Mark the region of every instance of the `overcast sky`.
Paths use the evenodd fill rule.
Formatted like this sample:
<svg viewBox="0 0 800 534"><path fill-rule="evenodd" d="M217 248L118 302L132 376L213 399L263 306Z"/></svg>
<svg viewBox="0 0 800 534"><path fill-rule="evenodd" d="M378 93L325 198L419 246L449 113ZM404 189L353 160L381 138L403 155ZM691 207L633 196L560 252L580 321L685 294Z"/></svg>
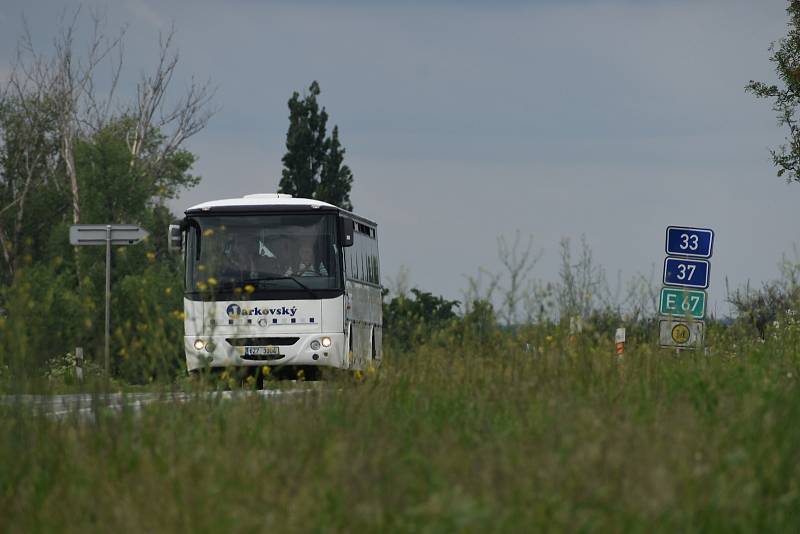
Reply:
<svg viewBox="0 0 800 534"><path fill-rule="evenodd" d="M786 33L785 0L590 1L297 1L123 0L83 3L104 8L111 28L129 24L125 48L129 81L155 61L158 34L175 21L180 52L179 91L193 75L217 83L219 112L188 147L200 157L195 170L204 180L172 205L177 213L200 201L277 190L288 119L287 98L318 79L331 124L337 124L355 177L352 198L356 211L380 223L382 274L394 275L402 264L410 268L412 285L456 299L479 266L497 270L496 241L498 235L530 234L544 254L533 275L544 280L557 279L559 239L584 235L611 278L661 270L666 225L698 225L716 230L710 297L722 313L725 276L735 288L749 280L755 285L778 276L778 261L800 241L800 184L787 184L775 175L768 149L784 140L768 101L758 101L742 89L750 79L774 80L767 47ZM8 67L24 13L39 44L46 49L66 1L4 0L0 5L0 74Z"/></svg>

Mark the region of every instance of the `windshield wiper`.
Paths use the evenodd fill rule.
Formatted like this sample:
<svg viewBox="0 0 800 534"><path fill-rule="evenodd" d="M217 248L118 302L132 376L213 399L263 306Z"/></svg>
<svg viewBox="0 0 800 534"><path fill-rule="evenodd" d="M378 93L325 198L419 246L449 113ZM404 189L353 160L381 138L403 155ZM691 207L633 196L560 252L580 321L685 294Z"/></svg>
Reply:
<svg viewBox="0 0 800 534"><path fill-rule="evenodd" d="M298 285L305 290L315 299L320 299L316 292L293 276L268 276L266 277L250 278L242 280L242 284L262 282L263 281L290 280L294 281Z"/></svg>

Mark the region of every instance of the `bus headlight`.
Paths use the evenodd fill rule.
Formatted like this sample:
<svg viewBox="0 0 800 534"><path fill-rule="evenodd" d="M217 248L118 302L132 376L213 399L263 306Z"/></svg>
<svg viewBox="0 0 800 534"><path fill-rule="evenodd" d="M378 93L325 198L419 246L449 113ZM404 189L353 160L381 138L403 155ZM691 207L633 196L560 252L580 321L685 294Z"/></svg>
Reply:
<svg viewBox="0 0 800 534"><path fill-rule="evenodd" d="M328 348L326 347L330 347L332 343L331 338L327 337L323 337L322 340L322 346Z"/></svg>
<svg viewBox="0 0 800 534"><path fill-rule="evenodd" d="M319 350L320 346L320 342L316 340L313 340L310 344L310 348L313 350Z"/></svg>
<svg viewBox="0 0 800 534"><path fill-rule="evenodd" d="M203 348L205 347L206 343L201 339L198 339L194 341L194 348L199 351L204 349Z"/></svg>

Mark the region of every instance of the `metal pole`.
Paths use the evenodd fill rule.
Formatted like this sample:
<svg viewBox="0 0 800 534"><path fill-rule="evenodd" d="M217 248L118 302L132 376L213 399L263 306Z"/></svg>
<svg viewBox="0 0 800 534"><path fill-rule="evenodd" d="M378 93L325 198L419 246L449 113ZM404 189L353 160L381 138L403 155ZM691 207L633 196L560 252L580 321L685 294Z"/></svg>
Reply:
<svg viewBox="0 0 800 534"><path fill-rule="evenodd" d="M106 225L106 269L105 292L105 351L104 355L105 371L106 377L110 378L110 296L111 274L111 239L112 225Z"/></svg>

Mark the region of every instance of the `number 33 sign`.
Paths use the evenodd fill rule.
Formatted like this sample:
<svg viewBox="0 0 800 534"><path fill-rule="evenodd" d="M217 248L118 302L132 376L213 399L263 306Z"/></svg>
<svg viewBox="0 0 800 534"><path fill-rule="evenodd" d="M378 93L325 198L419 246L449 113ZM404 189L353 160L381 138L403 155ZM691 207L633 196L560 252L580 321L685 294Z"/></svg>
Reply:
<svg viewBox="0 0 800 534"><path fill-rule="evenodd" d="M710 258L713 251L713 244L714 234L711 229L695 228L674 226L667 227L666 251L667 255L676 256L686 256L702 258Z"/></svg>

